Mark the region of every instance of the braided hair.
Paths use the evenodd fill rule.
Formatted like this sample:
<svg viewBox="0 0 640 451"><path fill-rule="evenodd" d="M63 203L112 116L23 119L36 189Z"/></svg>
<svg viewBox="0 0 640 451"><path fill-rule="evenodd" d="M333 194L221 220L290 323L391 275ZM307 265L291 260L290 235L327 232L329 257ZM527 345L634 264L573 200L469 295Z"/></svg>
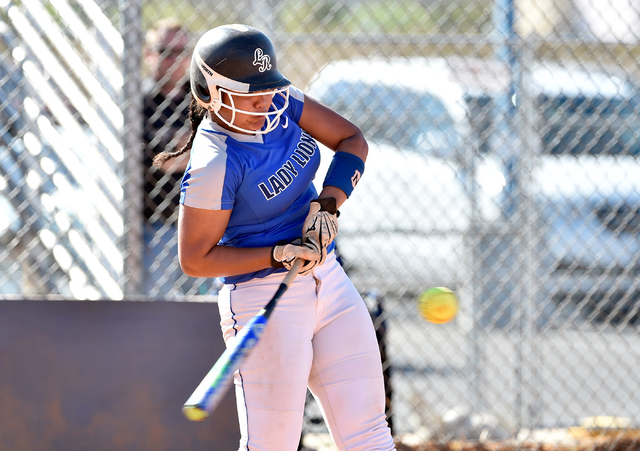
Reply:
<svg viewBox="0 0 640 451"><path fill-rule="evenodd" d="M172 151L168 151L166 150L159 153L153 158L153 166L159 168L163 166L166 161L179 156L191 150L196 133L200 124L206 115L208 110L199 105L197 101L192 97L190 102L189 113L189 117L191 124L191 133L188 142L179 149Z"/></svg>

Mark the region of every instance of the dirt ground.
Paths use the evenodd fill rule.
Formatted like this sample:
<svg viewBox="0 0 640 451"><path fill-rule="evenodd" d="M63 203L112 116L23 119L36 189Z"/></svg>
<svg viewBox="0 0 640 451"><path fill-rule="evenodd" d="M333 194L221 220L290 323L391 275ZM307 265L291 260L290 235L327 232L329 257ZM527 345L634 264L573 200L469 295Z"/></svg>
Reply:
<svg viewBox="0 0 640 451"><path fill-rule="evenodd" d="M584 437L577 440L575 444L569 445L561 444L507 441L494 442L488 441L480 443L475 442L452 441L444 443L429 442L420 445L410 446L399 443L396 446L398 451L516 451L520 450L543 451L640 451L640 437L608 436L596 436L594 437Z"/></svg>

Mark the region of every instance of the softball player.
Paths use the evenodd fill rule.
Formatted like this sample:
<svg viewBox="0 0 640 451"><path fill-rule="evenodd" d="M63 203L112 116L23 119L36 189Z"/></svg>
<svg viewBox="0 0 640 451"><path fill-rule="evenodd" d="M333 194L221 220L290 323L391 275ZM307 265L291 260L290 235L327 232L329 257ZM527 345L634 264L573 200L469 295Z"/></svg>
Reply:
<svg viewBox="0 0 640 451"><path fill-rule="evenodd" d="M387 451L396 449L384 415L385 399L380 354L370 316L360 296L337 261L333 250L337 224L336 209L347 199L363 172L368 147L358 127L305 95L278 71L272 43L262 32L244 25L228 25L209 30L197 43L191 62L191 139L183 150L158 155L157 164L190 149L190 160L182 182L179 227L179 256L184 273L194 277L220 277L225 284L218 297L223 336L228 347L248 320L260 310L276 290L296 257L308 261L278 304L260 342L234 376L241 435L240 450L296 451L301 431L307 386L317 399L335 444L340 450ZM321 159L316 140L336 151L319 196L312 183Z"/></svg>

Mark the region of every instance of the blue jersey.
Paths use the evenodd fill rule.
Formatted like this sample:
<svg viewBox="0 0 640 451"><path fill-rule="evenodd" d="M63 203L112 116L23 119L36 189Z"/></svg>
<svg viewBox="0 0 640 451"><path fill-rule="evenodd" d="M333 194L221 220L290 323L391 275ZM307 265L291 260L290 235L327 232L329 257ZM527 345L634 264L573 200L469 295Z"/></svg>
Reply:
<svg viewBox="0 0 640 451"><path fill-rule="evenodd" d="M290 89L289 105L280 118L280 123L274 130L266 134L249 135L232 132L205 117L200 125L191 150L190 160L182 182L180 203L191 207L214 210L232 210L227 228L218 245L238 247L269 247L284 241L289 241L301 236L303 223L309 210L310 201L318 196L312 182L320 163L320 152L314 139L297 125L304 105L304 94L292 85ZM223 283L232 284L271 274L275 269L269 268L258 272L222 278ZM272 102L280 109L284 103L284 97L276 95Z"/></svg>

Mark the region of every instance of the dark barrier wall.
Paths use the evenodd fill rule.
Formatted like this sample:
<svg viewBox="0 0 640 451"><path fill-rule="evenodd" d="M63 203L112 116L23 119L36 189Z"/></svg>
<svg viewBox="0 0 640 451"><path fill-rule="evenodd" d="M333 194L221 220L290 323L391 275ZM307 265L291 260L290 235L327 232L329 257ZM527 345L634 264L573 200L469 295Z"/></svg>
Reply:
<svg viewBox="0 0 640 451"><path fill-rule="evenodd" d="M217 303L120 301L0 301L0 450L5 451L116 451L151 450L156 451L237 450L239 436L234 396L231 390L212 417L203 422L190 422L182 416L181 406L223 351Z"/></svg>

